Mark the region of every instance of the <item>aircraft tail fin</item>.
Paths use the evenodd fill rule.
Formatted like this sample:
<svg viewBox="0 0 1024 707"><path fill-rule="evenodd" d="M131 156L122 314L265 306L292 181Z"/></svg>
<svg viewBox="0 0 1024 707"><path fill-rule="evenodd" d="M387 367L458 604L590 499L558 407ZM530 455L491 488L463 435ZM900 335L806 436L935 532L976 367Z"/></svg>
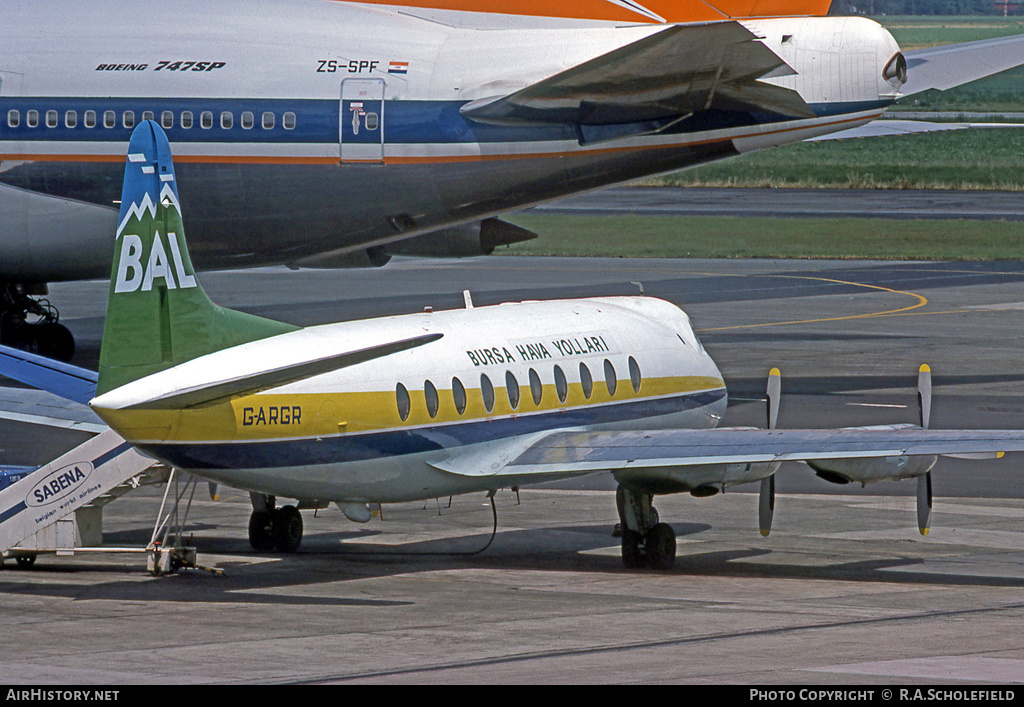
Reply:
<svg viewBox="0 0 1024 707"><path fill-rule="evenodd" d="M731 19L767 17L804 16L824 16L828 14L832 0L709 0L708 4Z"/></svg>
<svg viewBox="0 0 1024 707"><path fill-rule="evenodd" d="M198 282L187 250L169 143L162 129L154 121L144 121L134 130L128 151L102 346L97 387L98 395L147 375L221 349L295 330L291 325L219 307L210 300Z"/></svg>

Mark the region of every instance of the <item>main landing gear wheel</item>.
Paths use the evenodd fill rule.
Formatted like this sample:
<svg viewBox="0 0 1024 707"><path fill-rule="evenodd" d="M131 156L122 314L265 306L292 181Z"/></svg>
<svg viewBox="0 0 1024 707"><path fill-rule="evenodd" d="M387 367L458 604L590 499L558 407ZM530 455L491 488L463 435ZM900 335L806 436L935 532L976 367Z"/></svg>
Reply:
<svg viewBox="0 0 1024 707"><path fill-rule="evenodd" d="M249 540L252 548L258 552L271 552L274 548L274 542L272 516L270 512L266 511L253 511L250 517L248 530L249 534Z"/></svg>
<svg viewBox="0 0 1024 707"><path fill-rule="evenodd" d="M65 362L70 361L75 351L74 337L69 330L58 322L59 316L56 310L48 301L33 299L29 294L46 294L45 286L36 287L0 282L0 344ZM35 322L29 323L28 319L30 315L37 317Z"/></svg>
<svg viewBox="0 0 1024 707"><path fill-rule="evenodd" d="M280 508L274 507L276 501L274 497L252 494L254 510L250 517L248 532L251 546L258 552L277 551L287 553L292 553L297 551L301 543L303 532L303 523L301 514L295 506L288 505Z"/></svg>
<svg viewBox="0 0 1024 707"><path fill-rule="evenodd" d="M617 502L622 530L622 557L624 565L631 569L649 568L657 570L669 570L674 564L676 549L676 538L674 530L669 524L659 522L657 513L652 505L653 495L632 491L620 485L617 491Z"/></svg>
<svg viewBox="0 0 1024 707"><path fill-rule="evenodd" d="M276 510L273 520L273 528L275 544L279 551L289 553L297 551L301 543L303 531L303 524L301 515L295 506L288 505Z"/></svg>

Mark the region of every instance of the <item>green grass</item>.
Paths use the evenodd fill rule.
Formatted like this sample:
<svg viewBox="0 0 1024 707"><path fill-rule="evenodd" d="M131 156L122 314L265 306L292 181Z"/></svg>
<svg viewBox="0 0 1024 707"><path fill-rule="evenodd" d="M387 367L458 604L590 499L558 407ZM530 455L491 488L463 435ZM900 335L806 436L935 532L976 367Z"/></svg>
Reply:
<svg viewBox="0 0 1024 707"><path fill-rule="evenodd" d="M1024 223L1004 222L866 219L853 218L825 219L640 216L584 216L522 212L506 219L541 234L539 239L496 251L502 254L611 257L748 258L795 258L933 260L1019 260L1024 236Z"/></svg>
<svg viewBox="0 0 1024 707"><path fill-rule="evenodd" d="M887 28L904 50L938 45L982 40L1024 33L1024 18L1013 16L1004 18L999 16L891 16L872 18Z"/></svg>
<svg viewBox="0 0 1024 707"><path fill-rule="evenodd" d="M1024 190L1024 127L1002 129L976 129L909 135L799 143L646 180L640 183L655 185L786 187L836 187L889 189L912 188Z"/></svg>

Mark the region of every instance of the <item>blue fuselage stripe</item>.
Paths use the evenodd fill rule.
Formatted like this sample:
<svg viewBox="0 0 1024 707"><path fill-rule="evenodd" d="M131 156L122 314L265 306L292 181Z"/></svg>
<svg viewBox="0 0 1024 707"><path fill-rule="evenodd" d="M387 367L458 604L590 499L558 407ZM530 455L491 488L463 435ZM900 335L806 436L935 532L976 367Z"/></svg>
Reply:
<svg viewBox="0 0 1024 707"><path fill-rule="evenodd" d="M323 99L125 98L5 97L0 122L0 141L115 142L128 142L133 128L124 124L124 114L131 111L135 125L149 112L159 123L165 110L173 114L173 122L164 129L172 143L207 143L252 144L291 143L337 144L339 140L339 128L346 130L347 116L339 122L340 101ZM576 140L579 136L572 125L547 125L501 126L481 124L464 118L458 111L465 101L386 100L381 111L385 144L424 144L534 142ZM777 123L792 120L775 114L716 111L702 111L676 124L662 134L683 134ZM888 101L817 104L810 106L819 119L886 108ZM361 144L373 141L375 132L364 127L358 135L348 135L348 141ZM192 116L192 127L182 128L180 116L187 111ZM242 113L252 113L252 127L242 127ZM114 127L105 127L105 115L110 110L114 115ZM263 114L273 114L273 127L263 127ZM295 115L293 127L286 127L285 112ZM231 114L230 127L222 127L221 115ZM95 113L93 127L87 127L86 112ZM211 113L210 127L203 127L202 114ZM34 126L29 121L30 111L35 111ZM52 112L49 126L46 115ZM75 116L69 125L68 114Z"/></svg>
<svg viewBox="0 0 1024 707"><path fill-rule="evenodd" d="M709 391L608 405L560 410L552 412L425 427L407 430L395 429L378 432L288 440L160 443L138 445L146 452L176 467L188 469L259 468L318 465L370 460L454 448L543 431L601 424L609 424L642 418L650 418L692 410L719 402L727 396L724 388Z"/></svg>

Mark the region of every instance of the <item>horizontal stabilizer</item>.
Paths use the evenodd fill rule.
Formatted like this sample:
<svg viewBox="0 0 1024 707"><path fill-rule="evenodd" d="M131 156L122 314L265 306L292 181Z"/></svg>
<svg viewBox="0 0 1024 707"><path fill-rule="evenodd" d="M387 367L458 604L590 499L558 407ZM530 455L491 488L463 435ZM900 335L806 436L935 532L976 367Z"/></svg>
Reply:
<svg viewBox="0 0 1024 707"><path fill-rule="evenodd" d="M1024 124L1016 123L976 123L954 122L935 122L916 120L888 119L880 119L866 125L809 139L808 142L815 141L834 140L869 137L883 137L967 129L971 130L984 129L1017 129L1024 128Z"/></svg>
<svg viewBox="0 0 1024 707"><path fill-rule="evenodd" d="M907 96L931 89L946 90L1024 64L1024 35L1016 35L1008 37L905 51L904 55L907 62L907 80L900 90L901 96Z"/></svg>
<svg viewBox="0 0 1024 707"><path fill-rule="evenodd" d="M480 99L462 106L462 115L479 122L498 124L563 124L583 126L662 123L666 127L676 120L702 110L770 112L793 117L815 117L813 112L796 91L760 82L759 78L789 75L794 71L745 27L733 21L707 24L673 26L560 73L505 97Z"/></svg>
<svg viewBox="0 0 1024 707"><path fill-rule="evenodd" d="M236 396L249 395L360 363L417 347L440 339L444 334L433 333L378 345L355 351L349 351L312 360L303 361L258 373L225 380L216 381L178 390L128 407L146 409L167 409L188 408L217 403Z"/></svg>
<svg viewBox="0 0 1024 707"><path fill-rule="evenodd" d="M79 403L86 404L95 396L97 381L97 373L89 370L9 347L0 345L0 374L7 377Z"/></svg>

